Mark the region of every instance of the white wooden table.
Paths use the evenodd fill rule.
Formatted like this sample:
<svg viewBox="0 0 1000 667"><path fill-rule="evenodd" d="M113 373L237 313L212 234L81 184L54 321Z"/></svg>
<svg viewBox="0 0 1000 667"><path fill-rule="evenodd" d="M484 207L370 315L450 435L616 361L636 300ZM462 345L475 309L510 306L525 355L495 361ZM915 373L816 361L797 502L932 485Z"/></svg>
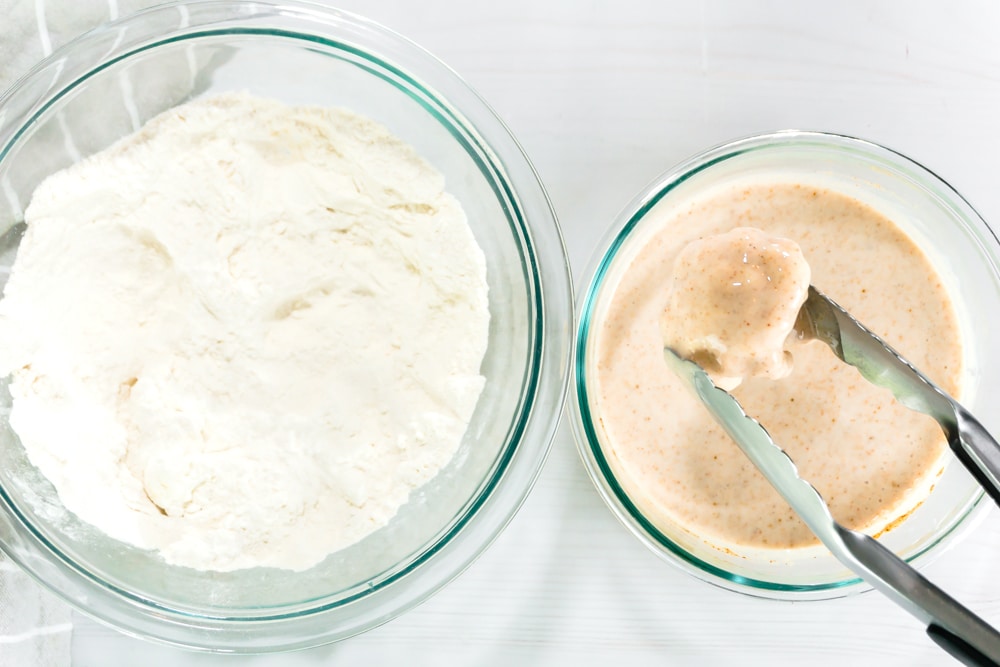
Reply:
<svg viewBox="0 0 1000 667"><path fill-rule="evenodd" d="M690 154L735 137L782 128L827 130L868 138L914 157L949 181L1000 230L1000 48L996 43L1000 6L993 2L797 2L792 0L671 2L538 0L472 1L347 0L338 4L402 32L449 63L491 103L521 141L546 184L560 218L575 272L579 275L613 216L647 181ZM74 665L89 667L378 665L798 665L942 665L954 664L928 640L914 620L874 593L829 602L791 603L752 599L709 587L660 561L617 524L587 479L565 424L534 492L509 528L476 564L428 603L379 629L335 645L289 655L238 658L187 653L128 638L77 615L73 643ZM1000 619L1000 512L992 511L976 533L925 569L930 577L996 625Z"/></svg>

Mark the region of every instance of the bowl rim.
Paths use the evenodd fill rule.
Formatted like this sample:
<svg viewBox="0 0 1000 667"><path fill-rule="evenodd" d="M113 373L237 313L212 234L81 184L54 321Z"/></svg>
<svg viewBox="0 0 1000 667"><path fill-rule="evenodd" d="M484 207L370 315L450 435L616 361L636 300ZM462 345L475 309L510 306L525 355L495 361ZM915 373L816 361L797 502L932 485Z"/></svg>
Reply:
<svg viewBox="0 0 1000 667"><path fill-rule="evenodd" d="M300 41L347 52L372 63L368 71L390 81L444 125L478 165L503 205L519 245L529 303L528 354L521 399L504 445L490 471L453 524L446 526L412 558L370 587L360 581L357 594L289 613L243 616L201 615L159 604L140 593L109 586L52 545L23 514L1 486L0 505L19 522L41 554L73 572L52 578L53 563L40 564L22 557L0 530L0 548L35 580L80 611L133 636L190 648L235 652L263 652L304 648L341 639L382 624L429 598L468 567L490 545L516 513L538 477L554 439L568 387L573 338L560 323L575 320L569 261L556 215L542 183L517 140L488 104L454 71L414 42L366 18L304 0L198 0L167 3L126 16L74 39L42 61L0 96L0 162L27 129L66 95L90 77L113 64L166 45L189 40L235 35ZM26 90L61 67L85 46L113 37L119 38L102 60L84 66L85 73L32 103L26 122L11 123L4 132L4 110ZM404 602L372 611L342 632L326 629L325 614L367 602L398 582L406 582ZM142 29L152 18L181 10L189 22L171 32L150 36ZM196 13L203 9L244 11L220 27L201 28ZM248 628L272 628L276 644L254 646L248 651L238 640ZM308 617L321 621L311 637L284 637L288 625ZM113 608L95 609L81 592L112 594ZM384 40L410 64L405 66L381 55L371 44ZM310 24L308 29L276 29L267 23L292 20ZM141 616L166 617L160 627L132 621L137 609ZM336 34L344 25L355 31L348 40ZM212 631L203 636L187 631L192 626ZM421 571L420 585L414 585L416 571ZM452 104L460 96L464 111Z"/></svg>
<svg viewBox="0 0 1000 667"><path fill-rule="evenodd" d="M618 482L602 450L589 405L586 376L587 352L591 321L605 278L619 251L631 233L659 202L681 184L723 162L756 152L778 150L790 147L810 147L877 161L880 166L902 177L918 182L944 202L953 214L974 224L999 251L1000 239L968 201L940 176L912 158L877 143L849 135L822 131L785 129L746 136L719 144L693 155L655 177L621 210L596 248L581 278L577 293L577 321L574 357L571 366L573 389L567 400L577 449L589 476L605 503L623 526L648 548L663 559L691 575L714 586L753 597L786 600L824 600L870 590L870 586L857 576L823 584L788 584L744 576L705 561L672 540L638 509ZM983 502L986 493L981 488L961 510L948 528L922 548L905 559L921 567L940 554L942 546L974 528L981 520L988 503Z"/></svg>

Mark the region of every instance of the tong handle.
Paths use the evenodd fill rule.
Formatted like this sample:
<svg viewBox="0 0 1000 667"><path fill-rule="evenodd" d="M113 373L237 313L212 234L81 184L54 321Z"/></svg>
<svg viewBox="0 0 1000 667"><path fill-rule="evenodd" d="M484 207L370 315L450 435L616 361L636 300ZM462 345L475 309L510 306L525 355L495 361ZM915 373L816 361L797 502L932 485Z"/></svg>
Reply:
<svg viewBox="0 0 1000 667"><path fill-rule="evenodd" d="M927 632L933 641L964 664L976 667L1000 667L1000 633L981 618L946 593L876 540L862 533L844 528L836 523L835 530L848 554L835 554L869 583L927 625Z"/></svg>
<svg viewBox="0 0 1000 667"><path fill-rule="evenodd" d="M997 667L997 663L986 656L960 638L937 625L932 623L927 628L927 633L936 644L960 662L968 667Z"/></svg>
<svg viewBox="0 0 1000 667"><path fill-rule="evenodd" d="M746 412L734 396L715 386L707 374L697 364L679 357L673 350L665 348L664 358L669 368L693 390L706 408L756 467L838 560L915 617L927 627L932 639L953 656L969 665L1000 667L1000 633L978 616L936 586L890 550L868 535L842 526L833 517L828 506L814 487L801 477L794 463L774 441L763 426Z"/></svg>
<svg viewBox="0 0 1000 667"><path fill-rule="evenodd" d="M1000 505L1000 446L979 421L957 402L951 401L955 414L954 424L941 422L948 436L949 444L957 458L998 505Z"/></svg>

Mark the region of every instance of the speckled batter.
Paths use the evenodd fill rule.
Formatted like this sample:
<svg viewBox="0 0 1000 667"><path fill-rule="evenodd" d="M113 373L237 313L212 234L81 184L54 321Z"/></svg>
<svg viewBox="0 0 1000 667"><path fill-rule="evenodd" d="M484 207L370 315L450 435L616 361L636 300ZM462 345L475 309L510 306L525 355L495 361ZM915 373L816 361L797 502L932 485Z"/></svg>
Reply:
<svg viewBox="0 0 1000 667"><path fill-rule="evenodd" d="M756 547L789 548L815 544L812 534L663 363L659 322L668 298L674 261L682 248L698 238L740 227L755 227L798 243L812 270L812 283L893 345L949 393L958 393L961 368L961 337L950 299L933 267L916 245L892 222L867 205L837 192L797 184L751 185L719 191L661 219L645 221L659 229L631 259L596 309L587 381L591 388L591 409L604 453L626 493L646 516L665 531L686 530L724 548ZM751 415L759 419L826 499L837 519L850 527L877 532L913 509L925 497L941 469L946 444L938 425L927 417L898 405L889 392L865 381L855 369L838 360L822 342L811 341L795 347L795 365L785 379L748 378L733 392Z"/></svg>

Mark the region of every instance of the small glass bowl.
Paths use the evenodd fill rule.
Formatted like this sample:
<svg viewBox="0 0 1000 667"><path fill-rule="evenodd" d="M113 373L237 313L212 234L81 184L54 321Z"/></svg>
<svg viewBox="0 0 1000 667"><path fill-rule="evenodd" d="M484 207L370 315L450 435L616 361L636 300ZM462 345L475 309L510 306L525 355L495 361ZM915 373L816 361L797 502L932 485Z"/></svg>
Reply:
<svg viewBox="0 0 1000 667"><path fill-rule="evenodd" d="M661 557L703 580L730 590L761 597L785 599L827 599L866 589L866 585L822 547L782 550L746 550L740 554L721 549L685 531L657 527L637 507L617 480L604 452L588 391L593 345L590 326L614 288L614 277L648 239L650 212L697 196L709 188L755 179L788 180L830 188L867 203L897 223L920 246L941 275L955 303L964 342L963 404L988 422L991 413L989 399L1000 394L1000 352L988 333L1000 328L1000 244L986 223L956 191L929 170L896 152L862 140L830 134L788 131L743 139L708 150L660 176L624 209L603 241L584 278L578 304L579 318L573 368L575 392L569 402L579 450L590 476L609 507L634 535ZM982 489L959 463L950 462L924 502L878 540L915 566L923 564L972 524L985 502Z"/></svg>
<svg viewBox="0 0 1000 667"><path fill-rule="evenodd" d="M46 59L0 99L0 288L4 284L23 232L22 213L36 185L49 174L107 146L159 113L195 97L229 91L245 91L287 103L346 107L382 123L446 176L447 190L459 199L486 257L491 319L488 348L481 370L487 382L460 449L449 466L414 494L389 525L304 572L257 568L220 574L167 565L158 555L110 539L66 510L49 482L31 464L7 421L11 400L6 380L0 382L0 547L33 577L78 609L129 634L187 647L229 652L260 652L303 648L347 637L378 625L426 599L470 564L495 538L520 506L539 472L554 434L567 386L572 340L573 300L567 260L557 221L540 181L515 140L489 107L450 69L411 42L367 20L309 3L286 0L185 2L157 7L88 33Z"/></svg>

